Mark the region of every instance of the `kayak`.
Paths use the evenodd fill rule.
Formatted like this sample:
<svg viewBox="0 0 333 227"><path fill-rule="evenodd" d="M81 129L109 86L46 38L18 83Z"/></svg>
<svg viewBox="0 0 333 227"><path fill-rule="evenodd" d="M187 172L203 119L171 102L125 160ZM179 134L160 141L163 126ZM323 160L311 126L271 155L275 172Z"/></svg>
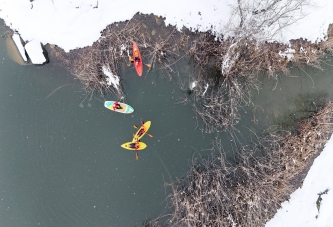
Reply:
<svg viewBox="0 0 333 227"><path fill-rule="evenodd" d="M143 129L142 125L138 130L134 135L132 142L135 142L136 140L140 140L146 133L149 129L151 125L151 121L148 121L144 123L144 128L145 132L144 130L143 134L141 130Z"/></svg>
<svg viewBox="0 0 333 227"><path fill-rule="evenodd" d="M104 106L109 109L116 112L127 114L134 112L134 109L129 105L124 103L118 102L121 107L121 109L119 109L113 110L113 105L115 101L105 101Z"/></svg>
<svg viewBox="0 0 333 227"><path fill-rule="evenodd" d="M135 150L135 148L131 148L131 144L134 145L135 145L135 142L128 142L123 144L122 143L121 147L128 150ZM146 148L147 146L145 143L141 142L139 142L139 148L136 150L142 150Z"/></svg>
<svg viewBox="0 0 333 227"><path fill-rule="evenodd" d="M142 58L138 47L136 43L134 41L133 44L133 50L132 55L133 53L134 66L136 71L139 76L142 76L143 70ZM135 51L137 51L139 60L135 60L135 54L134 56Z"/></svg>

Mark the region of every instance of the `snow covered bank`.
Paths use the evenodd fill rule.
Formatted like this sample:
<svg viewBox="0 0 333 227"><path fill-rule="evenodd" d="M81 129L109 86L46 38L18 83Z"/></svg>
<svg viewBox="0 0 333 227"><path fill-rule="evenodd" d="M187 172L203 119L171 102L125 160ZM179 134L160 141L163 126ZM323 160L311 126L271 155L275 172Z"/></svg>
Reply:
<svg viewBox="0 0 333 227"><path fill-rule="evenodd" d="M328 227L332 226L333 220L333 179L332 175L333 171L333 136L331 136L320 156L316 158L303 183L302 188L297 189L291 196L290 200L283 203L281 208L273 218L266 225L266 227L294 227L298 226L307 227L311 227L315 226L322 227ZM324 192L328 189L327 194L322 194L319 199L319 194Z"/></svg>
<svg viewBox="0 0 333 227"><path fill-rule="evenodd" d="M12 36L12 38L22 58L26 63L27 59L26 54L26 51L31 61L31 63L36 64L42 64L46 62L47 61L44 55L43 50L41 44L38 40L33 40L29 42L24 46L23 45L21 41L20 35L16 33L15 32Z"/></svg>
<svg viewBox="0 0 333 227"><path fill-rule="evenodd" d="M184 25L195 28L199 27L203 30L207 30L212 26L219 27L220 23L229 19L230 13L226 4L233 1L228 0L223 4L216 0L184 0L180 2L175 0L163 1L157 1L141 0L139 5L137 1L130 0L125 2L121 1L98 0L74 0L70 1L62 0L44 1L36 0L32 2L25 0L18 0L14 1L6 0L0 0L0 17L4 19L7 25L19 32L24 40L38 39L44 44L48 43L55 44L61 47L66 51L80 47L89 46L100 37L100 32L108 25L118 21L124 21L132 18L137 12L149 14L153 13L167 18L165 22L176 25L180 28Z"/></svg>
<svg viewBox="0 0 333 227"><path fill-rule="evenodd" d="M46 59L43 53L43 48L42 50L41 43L37 40L33 40L29 42L25 45L25 48L30 59L33 64L42 64L46 62Z"/></svg>
<svg viewBox="0 0 333 227"><path fill-rule="evenodd" d="M17 34L13 34L13 36L12 37L20 53L20 54L24 61L28 61L27 60L25 53L25 50L21 42L20 36Z"/></svg>
<svg viewBox="0 0 333 227"><path fill-rule="evenodd" d="M22 38L26 41L37 39L43 43L55 44L67 51L81 47L89 46L100 37L100 32L109 24L119 21L124 21L130 19L138 12L146 14L154 13L156 15L166 17L166 24L176 25L180 30L183 26L196 28L200 31L205 31L209 29L219 32L225 33L227 31L220 30L229 22L235 26L239 26L239 18L232 18L233 8L237 9L237 0L226 0L222 2L219 0L179 0L159 1L141 0L139 5L136 1L130 0L125 3L121 1L97 0L74 0L70 1L62 0L45 1L39 0L35 0L31 2L27 0L0 0L0 17L4 19L7 25L20 33ZM275 35L276 40L285 42L289 40L302 37L314 41L319 38L323 38L326 33L329 23L333 22L333 2L329 0L313 0L310 5L302 7L302 15L306 16ZM251 6L260 9L261 1L252 1Z"/></svg>

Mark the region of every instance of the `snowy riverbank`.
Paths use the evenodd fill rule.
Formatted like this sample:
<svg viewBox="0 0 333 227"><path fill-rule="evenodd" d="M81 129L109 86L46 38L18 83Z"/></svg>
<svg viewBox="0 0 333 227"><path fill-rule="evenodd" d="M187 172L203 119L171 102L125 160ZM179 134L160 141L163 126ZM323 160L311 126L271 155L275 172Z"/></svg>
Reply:
<svg viewBox="0 0 333 227"><path fill-rule="evenodd" d="M24 0L18 0L14 1L6 0L0 0L0 18L3 18L8 26L19 33L24 41L30 41L36 39L45 44L49 43L57 45L67 51L81 47L89 46L100 37L100 32L109 24L119 21L129 20L138 12L146 14L154 13L156 15L166 17L166 24L176 25L180 30L183 26L196 28L200 31L205 31L210 29L228 36L228 31L225 27L237 27L239 24L239 19L234 16L233 8L237 9L237 1L233 0L227 0L222 2L218 0L184 0L180 2L175 0L163 1L156 1L142 0L138 5L136 0L127 1L125 6L123 1L93 0L74 0L70 1L62 0L52 0L47 1L37 0L32 1ZM296 22L277 32L273 37L276 41L287 42L291 39L304 38L313 41L323 38L327 31L328 25L333 21L333 17L331 13L333 10L333 2L329 0L316 0L304 5L294 18ZM250 4L252 8L260 10L262 6L259 1ZM279 4L285 4L286 0L282 0ZM244 0L243 5L248 4ZM268 30L271 28L263 28Z"/></svg>
<svg viewBox="0 0 333 227"><path fill-rule="evenodd" d="M333 168L333 136L331 136L320 156L316 158L303 183L302 188L297 189L291 196L290 200L283 203L281 208L273 218L266 225L266 227L295 227L299 226L306 227L311 227L315 226L322 227L327 227L332 226L333 220L333 180L332 176ZM324 192L328 189L327 193ZM318 195L324 193L320 196Z"/></svg>

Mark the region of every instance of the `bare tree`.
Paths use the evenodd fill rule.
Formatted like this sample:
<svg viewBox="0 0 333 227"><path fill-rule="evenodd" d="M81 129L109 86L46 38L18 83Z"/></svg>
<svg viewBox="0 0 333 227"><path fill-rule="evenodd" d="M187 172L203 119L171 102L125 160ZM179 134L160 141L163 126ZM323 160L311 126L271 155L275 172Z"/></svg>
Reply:
<svg viewBox="0 0 333 227"><path fill-rule="evenodd" d="M222 35L217 39L212 39L210 34L204 33L200 34L188 52L198 65L198 75L191 81L196 81L200 91L200 105L195 105L195 109L204 122L206 131L210 132L232 126L238 123L240 118L238 111L239 107L251 105L251 90L260 88L260 84L257 80L257 75L262 72L275 79L280 74L289 74L288 61L299 65L306 64L321 69L321 58L328 51L332 51L333 43L332 35L325 40L317 43L312 43L304 39L292 40L288 45L274 41L280 35L292 24L306 16L302 8L310 7L309 0L275 0L259 1L237 0L237 4L233 6L233 12L230 20L221 31ZM203 70L208 64L220 70L221 74L213 77L204 75L208 72ZM205 89L207 84L210 89Z"/></svg>
<svg viewBox="0 0 333 227"><path fill-rule="evenodd" d="M283 36L284 29L306 16L303 8L310 6L309 0L264 0L266 1L256 0L252 1L248 0L237 0L237 5L231 6L233 10L230 20L224 27L222 31L224 35L233 37L237 40L245 38L253 38L258 42L273 41L280 37L277 36Z"/></svg>

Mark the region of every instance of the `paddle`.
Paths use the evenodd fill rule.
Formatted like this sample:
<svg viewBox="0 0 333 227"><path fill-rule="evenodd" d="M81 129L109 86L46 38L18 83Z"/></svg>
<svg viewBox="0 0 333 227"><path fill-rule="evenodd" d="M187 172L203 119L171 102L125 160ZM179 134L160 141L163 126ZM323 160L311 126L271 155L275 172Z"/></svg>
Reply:
<svg viewBox="0 0 333 227"><path fill-rule="evenodd" d="M149 137L153 138L153 136L151 134L147 133L146 133ZM134 127L135 129L139 129L135 124Z"/></svg>
<svg viewBox="0 0 333 227"><path fill-rule="evenodd" d="M134 59L130 57L129 56L129 60L132 62L134 62ZM144 63L146 66L150 68L151 66L151 64L146 64Z"/></svg>

